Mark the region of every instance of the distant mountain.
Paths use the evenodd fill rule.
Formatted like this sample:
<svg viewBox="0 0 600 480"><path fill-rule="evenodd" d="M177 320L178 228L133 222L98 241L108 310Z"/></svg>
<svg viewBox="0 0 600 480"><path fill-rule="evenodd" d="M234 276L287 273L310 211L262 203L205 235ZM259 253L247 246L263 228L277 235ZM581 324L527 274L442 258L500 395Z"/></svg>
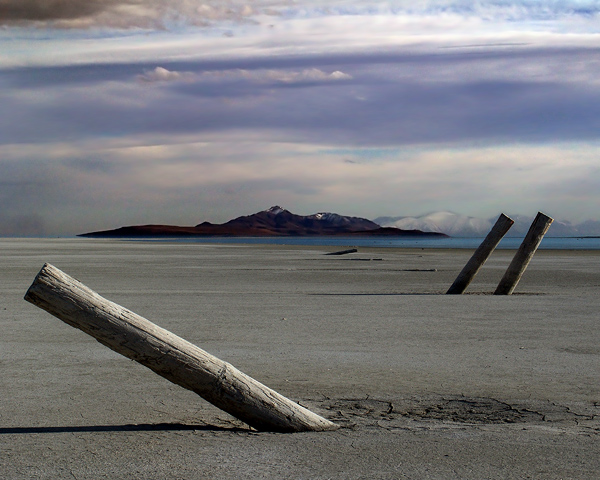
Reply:
<svg viewBox="0 0 600 480"><path fill-rule="evenodd" d="M391 217L378 217L373 221L383 227L393 227L403 229L417 229L427 232L442 232L451 236L464 237L481 237L487 235L498 217L486 219L466 216L445 211L414 217L409 216ZM600 236L600 221L587 221L579 224L575 224L565 221L555 220L548 231L548 237L591 236ZM510 237L521 237L525 235L533 221L533 217L518 215L507 215L516 221L506 236Z"/></svg>
<svg viewBox="0 0 600 480"><path fill-rule="evenodd" d="M319 213L307 216L296 215L278 206L273 206L267 210L256 213L252 215L239 217L222 224L223 228L238 230L249 229L263 229L268 235L276 232L291 235L314 235L355 231L368 231L380 228L378 224L364 218L343 216L333 213ZM201 227L208 222L196 226Z"/></svg>
<svg viewBox="0 0 600 480"><path fill-rule="evenodd" d="M424 232L417 229L399 229L395 227L382 228L376 223L360 217L343 216L338 214L325 212L306 216L296 215L278 206L274 206L266 210L247 216L238 217L223 224L213 224L209 222L204 222L192 227L164 225L142 225L121 227L117 229L80 234L85 237L124 238L149 237L225 236L306 236L329 235L370 235L405 236L446 236L436 232Z"/></svg>

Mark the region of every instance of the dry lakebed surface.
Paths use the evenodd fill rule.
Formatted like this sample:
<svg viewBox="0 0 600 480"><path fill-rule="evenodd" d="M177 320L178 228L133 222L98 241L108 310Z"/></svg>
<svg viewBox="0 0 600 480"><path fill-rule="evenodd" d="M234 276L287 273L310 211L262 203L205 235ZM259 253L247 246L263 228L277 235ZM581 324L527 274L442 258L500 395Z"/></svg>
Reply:
<svg viewBox="0 0 600 480"><path fill-rule="evenodd" d="M491 296L514 254L514 250L496 250L464 295L443 295L472 254L472 250L364 248L347 255L329 256L337 247L220 244L72 239L0 239L0 391L0 479L224 479L255 478L338 479L600 479L600 251L539 250L512 296ZM191 392L173 384L23 300L24 293L47 261L104 296L230 363L271 388L341 426L336 432L258 433Z"/></svg>

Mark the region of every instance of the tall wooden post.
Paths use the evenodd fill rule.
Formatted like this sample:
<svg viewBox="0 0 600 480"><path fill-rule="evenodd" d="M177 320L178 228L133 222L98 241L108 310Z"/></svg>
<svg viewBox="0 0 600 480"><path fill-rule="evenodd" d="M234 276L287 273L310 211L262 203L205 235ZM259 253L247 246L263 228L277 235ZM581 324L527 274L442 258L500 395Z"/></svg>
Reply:
<svg viewBox="0 0 600 480"><path fill-rule="evenodd" d="M528 232L505 273L494 293L496 295L508 295L512 294L536 251L543 238L553 221L553 219L539 211Z"/></svg>
<svg viewBox="0 0 600 480"><path fill-rule="evenodd" d="M26 300L47 311L66 323L87 333L106 346L123 355L142 364L172 382L193 391L214 405L258 430L286 432L336 430L338 426L281 395L241 372L230 364L219 359L181 338L117 304L109 301L52 265L46 264L38 274L25 296Z"/></svg>
<svg viewBox="0 0 600 480"><path fill-rule="evenodd" d="M462 270L446 293L449 294L462 294L466 289L501 240L514 223L514 220L502 213L484 240L476 250L470 259Z"/></svg>

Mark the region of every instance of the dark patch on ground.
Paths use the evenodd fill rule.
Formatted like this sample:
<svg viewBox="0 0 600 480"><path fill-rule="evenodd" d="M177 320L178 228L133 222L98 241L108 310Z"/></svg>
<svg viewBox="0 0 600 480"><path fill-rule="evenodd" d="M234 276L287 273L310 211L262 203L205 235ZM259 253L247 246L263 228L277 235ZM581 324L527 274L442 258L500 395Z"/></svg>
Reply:
<svg viewBox="0 0 600 480"><path fill-rule="evenodd" d="M585 428L588 433L600 435L599 406L588 406L581 412L575 412L570 407L548 402L510 403L491 398L456 396L425 396L427 397L387 400L366 398L360 399L327 399L321 402L307 402L309 407L315 408L328 418L343 427L354 428L361 426L376 426L388 428L406 428L411 426L440 424L451 425L498 425L519 424L557 426L577 425Z"/></svg>
<svg viewBox="0 0 600 480"><path fill-rule="evenodd" d="M516 407L504 402L489 398L459 398L439 401L434 403L428 402L403 411L399 414L408 417L441 420L464 423L479 423L483 424L539 422L543 420L544 414Z"/></svg>

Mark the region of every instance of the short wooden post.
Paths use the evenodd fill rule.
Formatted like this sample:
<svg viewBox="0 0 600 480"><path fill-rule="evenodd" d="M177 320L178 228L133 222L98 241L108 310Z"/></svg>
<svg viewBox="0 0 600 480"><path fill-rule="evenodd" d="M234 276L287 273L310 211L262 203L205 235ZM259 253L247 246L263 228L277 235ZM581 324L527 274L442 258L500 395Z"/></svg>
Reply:
<svg viewBox="0 0 600 480"><path fill-rule="evenodd" d="M338 426L281 395L241 372L230 364L219 359L181 338L117 304L107 300L52 265L45 264L24 296L26 300L47 311L66 323L87 333L106 346L123 355L142 364L172 382L193 391L214 405L258 430L284 432L336 430Z"/></svg>
<svg viewBox="0 0 600 480"><path fill-rule="evenodd" d="M544 236L554 219L540 212L539 211L528 232L496 289L493 295L508 295L512 294L536 251Z"/></svg>
<svg viewBox="0 0 600 480"><path fill-rule="evenodd" d="M449 294L462 294L468 286L504 236L514 223L514 220L502 213L484 240L476 250L470 259L462 270L446 293Z"/></svg>

